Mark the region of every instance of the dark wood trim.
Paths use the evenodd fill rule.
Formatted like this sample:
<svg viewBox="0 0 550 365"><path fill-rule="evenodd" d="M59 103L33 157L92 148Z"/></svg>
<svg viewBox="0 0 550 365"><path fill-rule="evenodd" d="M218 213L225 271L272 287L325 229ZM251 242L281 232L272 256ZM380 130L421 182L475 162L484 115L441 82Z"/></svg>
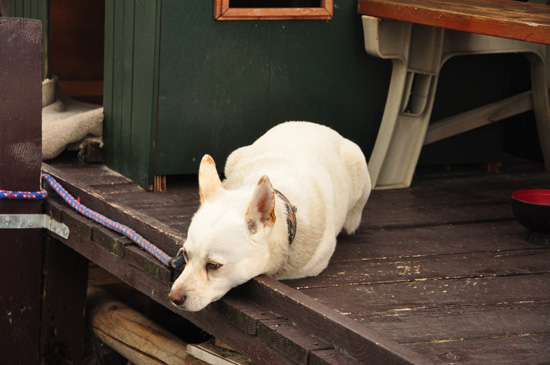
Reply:
<svg viewBox="0 0 550 365"><path fill-rule="evenodd" d="M337 348L341 348L356 359L363 363L378 364L428 364L432 362L423 356L416 353L359 323L340 314L334 310L321 304L310 297L276 280L266 276L261 276L252 280L240 288L244 296L254 299L256 303L284 316L300 326L307 328L319 338Z"/></svg>
<svg viewBox="0 0 550 365"><path fill-rule="evenodd" d="M41 34L42 29L40 21L36 20L15 18L0 18L0 189L23 191L37 191L40 187L41 134ZM39 364L40 345L41 279L42 235L40 230L20 229L1 229L0 234L0 305L0 341L3 351L0 351L0 364ZM41 212L41 202L25 200L0 200L0 214L35 214Z"/></svg>
<svg viewBox="0 0 550 365"><path fill-rule="evenodd" d="M58 363L62 360L67 363L79 364L84 356L86 292L88 282L88 260L75 251L50 236L45 235L43 255L43 285L42 310L40 331L41 335L41 356L45 364Z"/></svg>

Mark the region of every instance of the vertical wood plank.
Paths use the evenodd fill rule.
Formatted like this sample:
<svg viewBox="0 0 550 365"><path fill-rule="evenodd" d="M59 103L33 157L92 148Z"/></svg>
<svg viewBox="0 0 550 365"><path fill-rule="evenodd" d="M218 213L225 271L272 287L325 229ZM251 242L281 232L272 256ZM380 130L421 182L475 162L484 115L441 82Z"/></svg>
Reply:
<svg viewBox="0 0 550 365"><path fill-rule="evenodd" d="M40 190L41 146L41 22L36 20L11 18L0 18L0 189L31 191ZM0 342L3 348L11 351L0 351L0 364L29 364L38 363L39 357L40 300L41 290L41 232L37 230L1 230L0 235L0 287ZM41 209L41 203L36 201L8 200L0 200L0 214L19 214L38 213Z"/></svg>
<svg viewBox="0 0 550 365"><path fill-rule="evenodd" d="M132 128L132 139L130 149L130 154L137 157L141 164L132 164L133 170L130 175L142 186L149 187L152 183L155 148L157 117L157 102L158 98L157 85L159 46L159 18L161 1L150 1L148 2L141 2L136 6L134 19L135 23L134 65L132 99L133 99L132 108L133 121Z"/></svg>
<svg viewBox="0 0 550 365"><path fill-rule="evenodd" d="M122 97L121 114L121 119L117 122L121 124L122 132L121 136L122 140L120 153L124 156L130 156L130 147L132 143L133 136L132 131L133 118L132 111L133 94L132 90L133 84L133 70L134 48L134 43L138 41L135 37L134 23L135 7L134 0L124 0L124 14L123 33L124 41L121 48L122 52L122 78L121 93ZM127 171L131 170L133 165L138 165L133 162L131 158L122 158L121 171Z"/></svg>
<svg viewBox="0 0 550 365"><path fill-rule="evenodd" d="M268 116L268 100L270 92L271 42L274 24L270 22L218 22L213 19L213 1L197 2L188 7L177 1L162 1L158 114L158 133L156 175L168 175L176 173L196 173L201 157L206 153L212 154L221 171L225 159L230 152L238 147L249 144L269 129ZM288 95L290 88L283 93ZM293 118L302 118L295 114Z"/></svg>
<svg viewBox="0 0 550 365"><path fill-rule="evenodd" d="M48 45L49 27L49 0L9 0L9 5L8 12L10 17L18 17L36 19L42 21L42 29L43 35L42 39L43 59L42 78L47 77L49 72L48 67L48 51L49 43Z"/></svg>
<svg viewBox="0 0 550 365"><path fill-rule="evenodd" d="M39 1L32 1L30 5L31 5L30 12L30 16L28 17L35 19L39 19Z"/></svg>
<svg viewBox="0 0 550 365"><path fill-rule="evenodd" d="M88 276L88 260L67 246L48 236L44 253L44 270L43 300L41 326L41 356L45 364L64 363L78 364L82 360L84 348L86 295Z"/></svg>
<svg viewBox="0 0 550 365"><path fill-rule="evenodd" d="M113 87L112 91L113 99L113 103L112 116L110 121L111 125L111 137L106 140L105 144L110 146L111 151L109 154L112 165L115 169L120 171L121 164L120 149L122 142L121 136L122 132L121 120L122 114L121 103L122 105L122 77L123 55L122 49L124 42L124 34L123 30L124 20L124 1L113 1L114 10L113 55Z"/></svg>
<svg viewBox="0 0 550 365"><path fill-rule="evenodd" d="M42 46L43 52L42 59L43 63L42 68L42 79L46 78L51 77L49 70L49 36L50 32L49 21L49 8L50 0L39 0L38 7L38 17L42 22Z"/></svg>
<svg viewBox="0 0 550 365"><path fill-rule="evenodd" d="M125 0L117 2L107 1L106 11L105 102L106 127L105 138L106 143L105 155L107 164L112 168L130 177L143 187L151 189L153 184L157 101L157 80L158 66L160 15L161 1L138 2Z"/></svg>
<svg viewBox="0 0 550 365"><path fill-rule="evenodd" d="M30 8L31 8L30 4L30 0L22 0L23 6L23 11L24 15L26 18L30 17Z"/></svg>
<svg viewBox="0 0 550 365"><path fill-rule="evenodd" d="M114 16L114 9L115 5L113 0L105 0L105 22L104 45L104 87L103 96L104 114L103 137L105 141L113 141L114 124L113 120L114 72L114 34L115 19ZM112 147L111 148L112 143L105 143L103 156L105 160L109 165L114 167L114 155L111 151Z"/></svg>

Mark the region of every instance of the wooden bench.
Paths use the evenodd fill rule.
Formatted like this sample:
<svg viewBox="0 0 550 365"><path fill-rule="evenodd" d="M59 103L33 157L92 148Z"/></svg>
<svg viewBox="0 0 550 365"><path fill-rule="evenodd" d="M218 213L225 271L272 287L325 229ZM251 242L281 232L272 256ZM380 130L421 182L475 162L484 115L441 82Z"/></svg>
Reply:
<svg viewBox="0 0 550 365"><path fill-rule="evenodd" d="M534 109L546 170L550 172L550 111L548 95L548 48L545 44L550 44L550 5L504 0L479 1L469 0L358 0L358 11L362 16L366 49L369 54L394 61L392 75L386 106L377 139L369 163L369 168L374 187L380 189L409 187L423 145ZM441 68L446 61L457 55L490 54L496 53L524 53L530 61L532 90L522 94L437 122L429 123L439 75Z"/></svg>

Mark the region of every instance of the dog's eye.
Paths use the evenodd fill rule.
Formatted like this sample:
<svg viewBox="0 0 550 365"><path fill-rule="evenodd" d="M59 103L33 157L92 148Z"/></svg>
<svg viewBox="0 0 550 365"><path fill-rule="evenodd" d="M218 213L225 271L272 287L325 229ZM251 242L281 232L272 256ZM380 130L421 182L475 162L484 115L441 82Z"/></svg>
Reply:
<svg viewBox="0 0 550 365"><path fill-rule="evenodd" d="M208 263L207 262L206 268L209 270L215 270L219 269L222 265L218 263L212 262Z"/></svg>

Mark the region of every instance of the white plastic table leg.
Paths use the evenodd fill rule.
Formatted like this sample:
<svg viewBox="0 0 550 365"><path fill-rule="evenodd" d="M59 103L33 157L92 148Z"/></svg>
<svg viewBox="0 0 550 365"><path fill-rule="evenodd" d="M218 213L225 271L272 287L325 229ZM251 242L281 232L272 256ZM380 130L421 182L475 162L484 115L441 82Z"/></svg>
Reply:
<svg viewBox="0 0 550 365"><path fill-rule="evenodd" d="M526 54L531 61L534 101L538 130L547 170L550 170L550 115L548 107L547 64L543 45L501 38L456 31L433 27L362 16L366 49L369 54L393 61L392 75L385 109L377 139L369 163L369 170L374 187L378 189L405 188L410 186L430 120L440 69L447 60L456 55L521 52Z"/></svg>

